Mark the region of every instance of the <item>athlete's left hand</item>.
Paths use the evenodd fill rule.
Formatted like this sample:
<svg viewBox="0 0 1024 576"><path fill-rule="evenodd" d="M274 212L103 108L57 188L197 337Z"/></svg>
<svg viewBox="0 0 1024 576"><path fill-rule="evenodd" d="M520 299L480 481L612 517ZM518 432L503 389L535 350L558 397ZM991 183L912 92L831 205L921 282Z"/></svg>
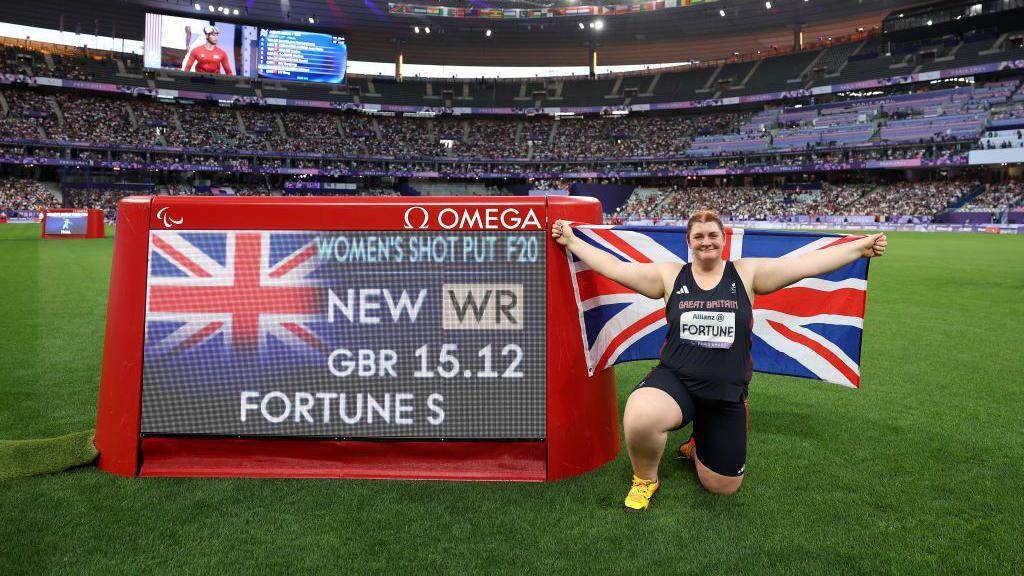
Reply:
<svg viewBox="0 0 1024 576"><path fill-rule="evenodd" d="M869 258L874 257L882 257L885 251L887 243L887 239L884 233L867 236L862 242L861 256Z"/></svg>

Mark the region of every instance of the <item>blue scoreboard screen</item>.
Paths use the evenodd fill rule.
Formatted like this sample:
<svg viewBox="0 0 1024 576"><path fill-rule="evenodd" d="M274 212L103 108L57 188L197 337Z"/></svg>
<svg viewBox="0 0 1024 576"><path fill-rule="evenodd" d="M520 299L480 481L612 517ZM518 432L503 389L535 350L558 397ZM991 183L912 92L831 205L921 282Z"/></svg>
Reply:
<svg viewBox="0 0 1024 576"><path fill-rule="evenodd" d="M142 433L147 434L361 438L542 439L546 434L546 265L543 232L313 231L192 231L158 230L151 231L142 389Z"/></svg>
<svg viewBox="0 0 1024 576"><path fill-rule="evenodd" d="M347 49L344 37L321 33L287 30L260 29L258 44L258 75L265 78L298 81L329 83L340 83L344 81L347 59Z"/></svg>
<svg viewBox="0 0 1024 576"><path fill-rule="evenodd" d="M51 212L46 215L44 234L48 235L57 235L80 236L87 234L88 216L88 212Z"/></svg>

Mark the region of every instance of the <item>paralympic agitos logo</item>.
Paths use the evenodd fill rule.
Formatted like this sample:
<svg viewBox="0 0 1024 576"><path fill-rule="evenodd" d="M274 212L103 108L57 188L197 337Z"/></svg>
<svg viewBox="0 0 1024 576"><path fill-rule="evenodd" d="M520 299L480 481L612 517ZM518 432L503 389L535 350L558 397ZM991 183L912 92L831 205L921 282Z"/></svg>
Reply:
<svg viewBox="0 0 1024 576"><path fill-rule="evenodd" d="M490 230L513 229L544 229L533 209L522 210L514 207L502 208L472 208L458 209L447 207L433 213L423 206L411 206L404 212L404 229L429 229L435 226L444 230L461 229L479 229Z"/></svg>

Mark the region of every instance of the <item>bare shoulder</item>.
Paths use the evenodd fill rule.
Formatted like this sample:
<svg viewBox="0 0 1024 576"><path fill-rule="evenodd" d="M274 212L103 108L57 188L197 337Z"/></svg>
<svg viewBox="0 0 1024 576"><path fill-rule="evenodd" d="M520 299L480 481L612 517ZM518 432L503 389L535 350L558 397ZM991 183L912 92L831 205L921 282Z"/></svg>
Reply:
<svg viewBox="0 0 1024 576"><path fill-rule="evenodd" d="M665 278L670 282L674 282L679 273L683 269L684 264L676 262L660 262L655 264L664 279Z"/></svg>
<svg viewBox="0 0 1024 576"><path fill-rule="evenodd" d="M670 293L680 272L685 264L674 262L661 262L656 264L658 268L663 284L666 296Z"/></svg>
<svg viewBox="0 0 1024 576"><path fill-rule="evenodd" d="M732 261L737 270L742 275L753 275L763 258L742 258Z"/></svg>
<svg viewBox="0 0 1024 576"><path fill-rule="evenodd" d="M745 285L751 286L759 266L766 259L762 258L741 258L732 262Z"/></svg>

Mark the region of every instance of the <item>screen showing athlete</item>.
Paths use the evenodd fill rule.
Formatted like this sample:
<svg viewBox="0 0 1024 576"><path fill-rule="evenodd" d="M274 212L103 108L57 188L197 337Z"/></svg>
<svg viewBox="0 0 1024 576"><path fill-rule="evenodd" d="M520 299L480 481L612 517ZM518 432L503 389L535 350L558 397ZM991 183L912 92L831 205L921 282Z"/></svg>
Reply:
<svg viewBox="0 0 1024 576"><path fill-rule="evenodd" d="M876 234L796 256L777 258L742 258L734 262L721 259L726 236L721 219L712 211L696 212L687 222L686 241L693 255L690 263L627 263L576 238L569 223L559 220L553 224L552 236L596 272L646 296L665 300L669 332L657 366L638 384L627 400L623 418L625 439L633 470L632 486L623 505L628 512L645 510L659 486L658 467L670 432L693 422L693 436L680 447L679 456L694 463L699 481L708 492L730 495L740 488L745 470L748 415L746 397L752 369L751 354L752 305L757 294L769 294L801 280L834 271L860 258L882 256L888 243L884 234Z"/></svg>
<svg viewBox="0 0 1024 576"><path fill-rule="evenodd" d="M193 71L193 65L195 72L219 74L223 69L223 73L229 75L233 74L227 53L217 45L219 38L219 30L213 26L206 26L203 30L206 39L205 43L198 44L189 51L188 56L182 69L187 72ZM191 28L186 26L186 46L191 42Z"/></svg>

